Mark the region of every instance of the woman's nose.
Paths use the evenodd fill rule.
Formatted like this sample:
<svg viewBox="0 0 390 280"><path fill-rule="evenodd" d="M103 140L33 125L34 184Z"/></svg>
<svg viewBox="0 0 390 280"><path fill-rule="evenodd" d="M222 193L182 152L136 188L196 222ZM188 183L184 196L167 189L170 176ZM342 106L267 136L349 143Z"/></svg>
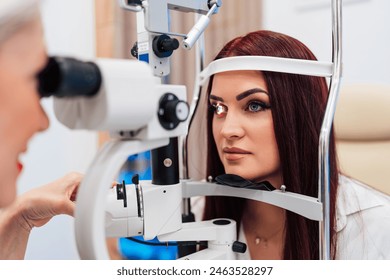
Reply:
<svg viewBox="0 0 390 280"><path fill-rule="evenodd" d="M221 131L222 136L226 138L227 139L240 138L244 136L245 132L244 128L243 130L243 125L238 117L233 115L230 111L226 116L223 123Z"/></svg>
<svg viewBox="0 0 390 280"><path fill-rule="evenodd" d="M43 131L47 129L49 126L49 119L46 113L42 107L41 105L40 109L40 113L39 126L39 131Z"/></svg>

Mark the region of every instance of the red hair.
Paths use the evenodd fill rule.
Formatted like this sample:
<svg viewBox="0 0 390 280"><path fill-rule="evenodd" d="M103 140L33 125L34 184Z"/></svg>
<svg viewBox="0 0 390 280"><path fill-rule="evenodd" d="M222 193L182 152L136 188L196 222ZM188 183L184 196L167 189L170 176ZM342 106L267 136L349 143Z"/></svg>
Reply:
<svg viewBox="0 0 390 280"><path fill-rule="evenodd" d="M289 191L314 197L318 197L318 147L320 131L327 101L328 89L325 78L301 75L264 71L263 74L268 87L274 125L274 129L280 157L283 183ZM250 55L279 57L312 60L316 60L315 56L303 43L289 36L269 31L256 31L230 41L218 54L215 59L233 56L246 56ZM317 221L312 221L287 210L285 232L284 259L319 259L319 226ZM204 213L204 219L210 219L222 217L234 219L239 226L245 203L245 199L224 197L207 197ZM332 257L335 257L335 205L338 182L338 171L334 135L332 130L329 155L330 159L331 181L331 222ZM212 122L213 114L209 111L207 117L208 151L206 176L215 177L224 173L224 168L219 158L217 150L212 133ZM212 76L209 83L208 94L210 94L212 83Z"/></svg>

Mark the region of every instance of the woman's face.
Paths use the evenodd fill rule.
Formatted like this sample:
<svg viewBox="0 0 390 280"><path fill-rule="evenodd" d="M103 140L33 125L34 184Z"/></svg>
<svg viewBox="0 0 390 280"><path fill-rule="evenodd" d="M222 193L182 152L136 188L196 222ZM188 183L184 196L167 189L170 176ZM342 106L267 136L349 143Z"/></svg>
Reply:
<svg viewBox="0 0 390 280"><path fill-rule="evenodd" d="M28 141L36 132L44 130L48 127L48 119L40 104L40 99L37 90L38 84L37 75L46 63L47 58L43 38L42 27L38 18L33 24L29 24L13 35L0 45L0 159L0 207L6 206L14 200L16 193L16 182L20 169L19 156L26 151Z"/></svg>
<svg viewBox="0 0 390 280"><path fill-rule="evenodd" d="M263 76L260 71L232 71L215 74L209 99L214 111L212 126L213 136L217 147L219 156L223 164L226 173L235 174L247 179L259 182L267 180L277 188L281 185L281 176L280 163L278 149L274 133L273 122L270 100L267 90L267 86Z"/></svg>

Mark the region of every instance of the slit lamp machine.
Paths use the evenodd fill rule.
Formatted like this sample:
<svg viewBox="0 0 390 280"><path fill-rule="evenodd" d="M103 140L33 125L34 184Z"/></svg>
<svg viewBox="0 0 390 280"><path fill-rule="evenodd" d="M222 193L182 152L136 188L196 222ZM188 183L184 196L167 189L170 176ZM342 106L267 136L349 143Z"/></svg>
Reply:
<svg viewBox="0 0 390 280"><path fill-rule="evenodd" d="M234 259L234 254L246 251L246 245L237 241L235 221L228 219L217 219L199 222L182 222L182 214L189 211L188 199L195 196L209 196L213 195L238 197L266 202L281 207L318 222L320 229L320 259L330 259L329 202L329 136L337 101L341 75L341 0L332 0L333 62L310 61L271 57L230 57L213 62L199 73L195 88L200 89L210 76L220 72L234 70L263 70L326 77L330 78L329 97L320 135L318 166L319 170L318 197L310 197L290 192L283 188L268 191L236 188L210 182L192 181L188 176L186 143L188 127L198 103L200 91L195 92L191 107L187 104L186 86L165 84L160 81L170 72L170 56L180 45L186 49L191 49L202 35L213 15L223 9L221 0L118 0L119 4L123 9L137 13L137 43L132 51L140 60L97 59L91 63L70 58L52 57L40 77L40 92L42 96L54 96L54 108L57 119L70 129L105 130L111 132L112 140L104 145L91 164L79 188L76 204L75 220L76 242L81 259L109 259L106 243L106 237L128 237L142 235L146 241L157 237L159 241L207 241L206 249L184 256L183 259ZM135 175L132 181L111 188L112 182L129 155L151 150L152 180L140 180ZM188 34L178 34L170 31L168 10L199 14L198 19ZM178 140L183 141L182 162L179 162ZM199 60L203 52L199 43L196 47ZM183 175L179 176L179 165L182 165Z"/></svg>

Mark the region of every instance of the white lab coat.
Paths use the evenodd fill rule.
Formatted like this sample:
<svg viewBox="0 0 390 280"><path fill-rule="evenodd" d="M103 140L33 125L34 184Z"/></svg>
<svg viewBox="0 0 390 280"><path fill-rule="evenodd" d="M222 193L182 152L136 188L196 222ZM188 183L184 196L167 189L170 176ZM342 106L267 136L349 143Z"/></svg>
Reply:
<svg viewBox="0 0 390 280"><path fill-rule="evenodd" d="M386 259L390 259L390 196L370 188L359 182L355 181L340 175L340 189L337 204L337 232L338 234L337 259L356 259L360 260L367 259L375 260Z"/></svg>
<svg viewBox="0 0 390 280"><path fill-rule="evenodd" d="M390 259L390 196L375 190L359 182L341 175L339 181L339 188L336 205L336 209L337 253L336 259L345 260L373 260ZM250 259L249 251L243 254L236 254L237 259L246 260ZM246 243L245 234L241 225L238 239L242 242Z"/></svg>

